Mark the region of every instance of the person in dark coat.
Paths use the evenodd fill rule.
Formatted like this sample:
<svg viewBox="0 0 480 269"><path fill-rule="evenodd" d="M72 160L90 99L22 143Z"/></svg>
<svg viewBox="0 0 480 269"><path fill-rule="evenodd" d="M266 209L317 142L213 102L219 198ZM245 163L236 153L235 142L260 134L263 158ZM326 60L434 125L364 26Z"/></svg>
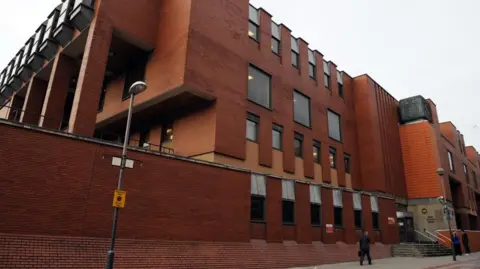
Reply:
<svg viewBox="0 0 480 269"><path fill-rule="evenodd" d="M360 265L363 265L364 257L367 256L368 261L371 266L372 262L370 254L370 239L368 236L368 231L364 231L364 234L360 237L359 242L359 247L360 261Z"/></svg>
<svg viewBox="0 0 480 269"><path fill-rule="evenodd" d="M470 253L469 240L468 235L462 228L462 240L467 257L469 255L470 255L471 251Z"/></svg>
<svg viewBox="0 0 480 269"><path fill-rule="evenodd" d="M454 231L452 240L454 245L454 250L456 254L457 255L461 256L462 254L461 246L461 242L460 238L456 232L455 233Z"/></svg>

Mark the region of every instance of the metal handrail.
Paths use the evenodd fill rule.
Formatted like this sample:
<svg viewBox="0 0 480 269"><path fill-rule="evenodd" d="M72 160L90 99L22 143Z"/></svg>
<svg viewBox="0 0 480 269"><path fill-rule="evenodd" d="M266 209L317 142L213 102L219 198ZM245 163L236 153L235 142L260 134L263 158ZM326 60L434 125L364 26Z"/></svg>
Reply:
<svg viewBox="0 0 480 269"><path fill-rule="evenodd" d="M435 233L436 233L441 237L444 239L449 241L450 243L451 241L451 239L444 235L439 232L439 230L435 231Z"/></svg>
<svg viewBox="0 0 480 269"><path fill-rule="evenodd" d="M434 234L433 234L427 230L425 229L424 228L424 232L428 233L427 234L432 236L437 239L437 240L443 242L441 243L445 243L444 239L443 239L439 237Z"/></svg>
<svg viewBox="0 0 480 269"><path fill-rule="evenodd" d="M428 236L421 232L415 229L414 231L419 234L423 236L424 238L428 239L432 242L437 242L435 241ZM420 240L416 240L419 242L420 242Z"/></svg>

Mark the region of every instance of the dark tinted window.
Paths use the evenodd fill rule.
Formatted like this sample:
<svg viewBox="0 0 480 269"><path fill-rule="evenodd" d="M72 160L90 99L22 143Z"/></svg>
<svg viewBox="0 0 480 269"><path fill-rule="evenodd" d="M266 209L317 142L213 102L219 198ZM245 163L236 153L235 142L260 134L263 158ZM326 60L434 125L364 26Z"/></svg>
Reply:
<svg viewBox="0 0 480 269"><path fill-rule="evenodd" d="M339 207L334 207L334 223L335 227L343 227L343 209Z"/></svg>
<svg viewBox="0 0 480 269"><path fill-rule="evenodd" d="M272 38L272 52L278 55L280 52L280 41L277 39L273 37Z"/></svg>
<svg viewBox="0 0 480 269"><path fill-rule="evenodd" d="M350 173L351 169L350 171L351 168L349 167L351 166L350 161L350 155L346 153L345 153L344 157L345 165L345 171L346 173Z"/></svg>
<svg viewBox="0 0 480 269"><path fill-rule="evenodd" d="M320 153L321 155L320 150L320 146L316 145L313 145L313 158L316 163L320 163Z"/></svg>
<svg viewBox="0 0 480 269"><path fill-rule="evenodd" d="M294 141L294 146L295 156L298 157L303 157L303 137L300 135L299 134L295 134Z"/></svg>
<svg viewBox="0 0 480 269"><path fill-rule="evenodd" d="M340 83L338 83L338 90L339 96L343 98L344 96L344 92L343 85Z"/></svg>
<svg viewBox="0 0 480 269"><path fill-rule="evenodd" d="M251 65L249 66L248 85L248 99L260 105L265 107L270 108L271 92L271 76L257 68Z"/></svg>
<svg viewBox="0 0 480 269"><path fill-rule="evenodd" d="M138 81L145 81L145 72L148 59L148 55L142 55L144 56L137 57L133 60L128 63L125 75L125 81L123 93L122 98L124 99L130 96L129 90L132 85L133 84Z"/></svg>
<svg viewBox="0 0 480 269"><path fill-rule="evenodd" d="M361 229L362 227L362 211L358 210L354 210L354 216L355 228L357 229Z"/></svg>
<svg viewBox="0 0 480 269"><path fill-rule="evenodd" d="M299 68L299 54L294 51L292 51L291 54L292 65L297 68Z"/></svg>
<svg viewBox="0 0 480 269"><path fill-rule="evenodd" d="M282 203L282 209L283 223L286 224L293 224L294 222L294 207L295 203L293 201L283 200Z"/></svg>
<svg viewBox="0 0 480 269"><path fill-rule="evenodd" d="M379 214L376 212L372 212L372 217L373 229L375 230L379 230Z"/></svg>
<svg viewBox="0 0 480 269"><path fill-rule="evenodd" d="M314 79L316 79L316 68L314 64L310 63L309 64L309 76Z"/></svg>
<svg viewBox="0 0 480 269"><path fill-rule="evenodd" d="M252 194L251 199L251 220L259 221L263 221L264 219L264 213L265 199L264 197L254 196Z"/></svg>
<svg viewBox="0 0 480 269"><path fill-rule="evenodd" d="M330 77L329 75L324 73L324 86L329 89L330 89Z"/></svg>
<svg viewBox="0 0 480 269"><path fill-rule="evenodd" d="M321 206L318 204L311 204L311 224L314 225L321 225L321 212L320 214Z"/></svg>
<svg viewBox="0 0 480 269"><path fill-rule="evenodd" d="M336 168L337 166L336 149L331 147L330 147L329 151L329 155L330 167L332 168Z"/></svg>

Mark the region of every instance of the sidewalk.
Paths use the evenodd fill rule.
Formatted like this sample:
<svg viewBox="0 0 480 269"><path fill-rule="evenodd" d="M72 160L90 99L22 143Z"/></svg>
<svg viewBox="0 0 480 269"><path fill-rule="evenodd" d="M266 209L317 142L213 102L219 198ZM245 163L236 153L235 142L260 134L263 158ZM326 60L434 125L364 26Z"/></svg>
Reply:
<svg viewBox="0 0 480 269"><path fill-rule="evenodd" d="M359 262L351 263L346 263L327 265L309 267L299 268L291 268L294 269L340 269L363 268L377 268L400 269L451 269L480 269L480 253L475 253L468 256L463 256L457 257L457 261L453 262L451 256L427 258L391 258L373 261L373 265L369 265L366 261L363 266L359 266Z"/></svg>

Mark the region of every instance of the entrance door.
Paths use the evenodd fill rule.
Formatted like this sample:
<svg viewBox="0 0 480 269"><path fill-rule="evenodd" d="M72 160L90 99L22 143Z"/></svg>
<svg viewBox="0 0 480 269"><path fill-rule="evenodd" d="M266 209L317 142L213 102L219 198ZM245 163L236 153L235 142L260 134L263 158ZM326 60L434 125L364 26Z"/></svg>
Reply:
<svg viewBox="0 0 480 269"><path fill-rule="evenodd" d="M415 233L414 229L413 218L411 217L405 217L403 218L398 218L398 225L400 237L400 242L414 242L415 240Z"/></svg>

